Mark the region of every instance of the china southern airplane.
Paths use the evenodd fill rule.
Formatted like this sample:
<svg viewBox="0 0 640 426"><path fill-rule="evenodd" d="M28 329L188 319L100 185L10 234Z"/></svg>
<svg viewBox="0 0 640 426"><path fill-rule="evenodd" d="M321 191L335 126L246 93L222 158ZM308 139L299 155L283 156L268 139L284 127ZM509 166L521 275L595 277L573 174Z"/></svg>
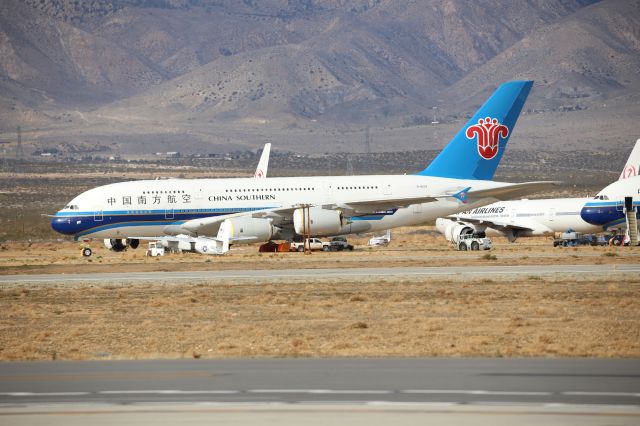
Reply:
<svg viewBox="0 0 640 426"><path fill-rule="evenodd" d="M51 224L53 229L78 239L105 238L131 242L165 235L186 235L193 239L198 252L226 253L230 244L268 241L274 239L290 239L296 235L326 236L389 229L388 224L376 228L376 220L357 220L363 218L394 216L399 208L420 209L422 214L434 218L504 199L514 198L551 187L555 182L504 183L491 181L533 82L529 81L513 81L501 85L426 169L414 175L326 176L256 179L183 179L131 181L97 187L78 195L53 217ZM407 220L395 220L393 226L408 225Z"/></svg>
<svg viewBox="0 0 640 426"><path fill-rule="evenodd" d="M469 210L444 218L437 218L435 227L449 241L457 241L461 235L484 232L488 235L506 236L511 243L519 237L550 235L570 229L582 233L596 233L619 225L625 221L620 203L616 204L618 211L616 215L612 210L616 210L613 196L621 194L617 188L626 188L628 180L637 174L640 169L640 139L638 139L617 182L610 185L601 191L595 198L571 198L524 200L515 200L496 203Z"/></svg>

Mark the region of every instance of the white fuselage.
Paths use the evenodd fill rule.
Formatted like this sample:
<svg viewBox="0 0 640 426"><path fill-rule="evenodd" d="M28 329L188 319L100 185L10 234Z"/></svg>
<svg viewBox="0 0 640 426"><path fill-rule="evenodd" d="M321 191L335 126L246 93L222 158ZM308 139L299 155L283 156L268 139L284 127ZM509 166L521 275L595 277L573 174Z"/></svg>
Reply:
<svg viewBox="0 0 640 426"><path fill-rule="evenodd" d="M491 181L454 179L413 175L371 175L367 176L331 176L255 179L251 178L223 179L180 179L132 181L101 186L80 194L55 216L52 226L59 232L85 238L124 238L149 237L166 235L165 227L179 225L191 219L256 211L279 207L309 205L331 205L340 208L343 203L346 211L354 203L416 197L439 197L436 201L411 205L405 208L388 211L363 211L350 215L354 228L345 232L379 231L399 226L413 225L495 201L491 199L474 200L472 204L464 204L450 195L467 187L477 190L501 187L509 184ZM389 205L399 205L396 201Z"/></svg>
<svg viewBox="0 0 640 426"><path fill-rule="evenodd" d="M532 231L521 234L525 236L547 235L557 232L563 232L569 229L582 233L593 233L601 231L600 227L585 222L581 217L581 209L591 198L561 198L563 199L514 200L495 203L453 215L459 221L471 220L475 223L486 223L488 226L485 231L488 235L506 235L501 231L491 227L490 223L496 223L517 228L529 229Z"/></svg>

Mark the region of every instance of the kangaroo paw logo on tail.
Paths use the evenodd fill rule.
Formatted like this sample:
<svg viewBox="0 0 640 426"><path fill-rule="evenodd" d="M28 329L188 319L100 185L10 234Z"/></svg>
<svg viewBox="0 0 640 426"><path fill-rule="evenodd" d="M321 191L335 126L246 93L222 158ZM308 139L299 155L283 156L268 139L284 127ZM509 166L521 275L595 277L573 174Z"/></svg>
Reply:
<svg viewBox="0 0 640 426"><path fill-rule="evenodd" d="M506 138L509 134L509 129L504 124L498 123L498 119L487 117L484 119L479 119L477 124L468 127L466 131L466 138L473 140L477 134L477 147L479 155L486 160L490 160L497 155L499 147L499 137Z"/></svg>

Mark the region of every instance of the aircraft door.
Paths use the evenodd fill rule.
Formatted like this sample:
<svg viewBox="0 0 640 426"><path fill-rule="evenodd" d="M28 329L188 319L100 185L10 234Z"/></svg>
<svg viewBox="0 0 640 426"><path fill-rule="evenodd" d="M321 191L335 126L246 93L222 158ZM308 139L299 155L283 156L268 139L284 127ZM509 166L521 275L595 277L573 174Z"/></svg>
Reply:
<svg viewBox="0 0 640 426"><path fill-rule="evenodd" d="M165 219L174 219L174 209L166 209L165 212Z"/></svg>
<svg viewBox="0 0 640 426"><path fill-rule="evenodd" d="M324 181L323 184L323 189L325 202L331 202L332 200L332 185L330 182Z"/></svg>
<svg viewBox="0 0 640 426"><path fill-rule="evenodd" d="M550 208L548 212L548 220L552 222L556 219L555 218L556 213L555 208Z"/></svg>
<svg viewBox="0 0 640 426"><path fill-rule="evenodd" d="M103 221L103 211L101 210L99 211L95 211L94 214L94 221L98 222Z"/></svg>
<svg viewBox="0 0 640 426"><path fill-rule="evenodd" d="M385 184L384 187L384 195L392 195L392 185L390 184Z"/></svg>
<svg viewBox="0 0 640 426"><path fill-rule="evenodd" d="M421 214L422 212L422 204L414 204L413 207L413 213L416 214Z"/></svg>

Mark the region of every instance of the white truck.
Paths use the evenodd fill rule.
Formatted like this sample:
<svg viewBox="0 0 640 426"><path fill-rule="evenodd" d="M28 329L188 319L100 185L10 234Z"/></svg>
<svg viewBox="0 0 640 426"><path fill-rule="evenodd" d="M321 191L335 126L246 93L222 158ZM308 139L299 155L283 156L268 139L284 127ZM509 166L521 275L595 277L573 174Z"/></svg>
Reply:
<svg viewBox="0 0 640 426"><path fill-rule="evenodd" d="M160 244L162 243L158 241L148 242L148 247L146 252L146 256L151 257L164 256L165 252L165 248Z"/></svg>
<svg viewBox="0 0 640 426"><path fill-rule="evenodd" d="M466 251L468 250L477 251L481 249L484 250L490 250L492 247L492 243L491 239L485 236L480 236L474 233L475 234L468 234L460 235L455 242L459 251Z"/></svg>
<svg viewBox="0 0 640 426"><path fill-rule="evenodd" d="M331 247L329 242L324 242L318 238L311 238L307 240L309 240L310 248L312 251L316 251L320 250L325 251L330 251ZM290 251L294 251L303 252L304 250L304 244L301 240L300 242L292 242L290 246Z"/></svg>

